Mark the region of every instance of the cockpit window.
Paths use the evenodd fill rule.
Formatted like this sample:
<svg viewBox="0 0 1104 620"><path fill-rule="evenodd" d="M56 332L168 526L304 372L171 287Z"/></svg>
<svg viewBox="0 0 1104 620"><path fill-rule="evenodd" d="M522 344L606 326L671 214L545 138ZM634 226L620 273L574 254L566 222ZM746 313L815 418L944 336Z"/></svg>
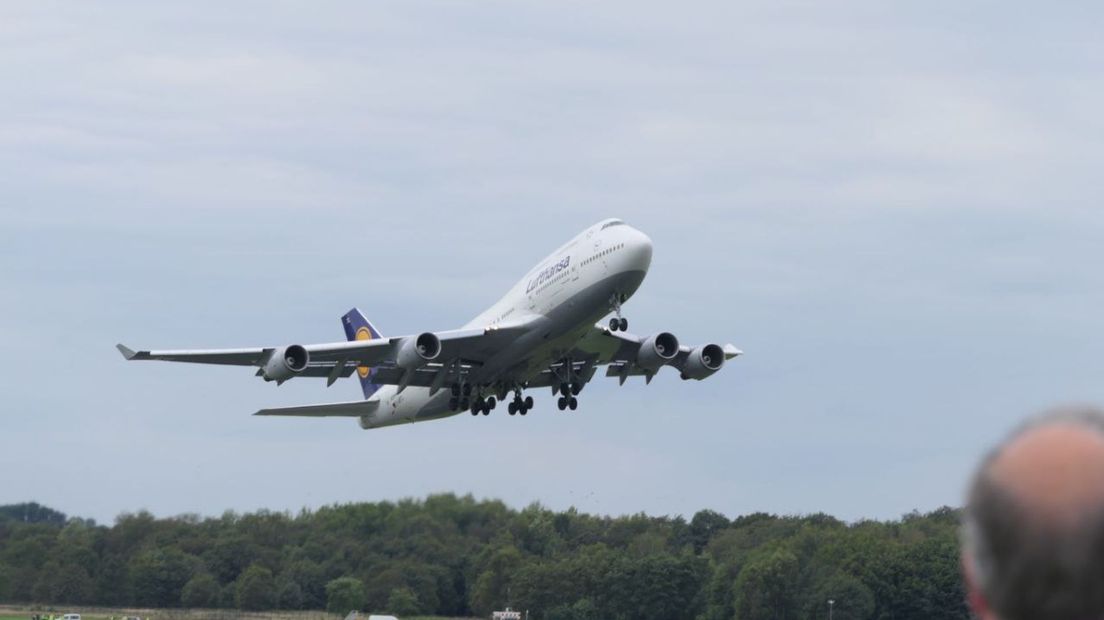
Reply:
<svg viewBox="0 0 1104 620"><path fill-rule="evenodd" d="M611 227L615 226L624 225L624 222L620 220L611 220L603 225L600 230L604 230Z"/></svg>

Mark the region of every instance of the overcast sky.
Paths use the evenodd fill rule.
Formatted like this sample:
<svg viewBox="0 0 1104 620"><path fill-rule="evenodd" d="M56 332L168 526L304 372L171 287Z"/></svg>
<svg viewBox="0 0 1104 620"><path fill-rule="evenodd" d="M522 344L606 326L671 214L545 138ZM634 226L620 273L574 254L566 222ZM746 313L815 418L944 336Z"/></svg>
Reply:
<svg viewBox="0 0 1104 620"><path fill-rule="evenodd" d="M1061 402L1104 403L1104 209L1104 47L1100 3L932 2L318 2L58 3L35 0L0 4L0 434L0 504L32 500L108 523L120 512L147 509L161 516L418 497L440 490L599 513L827 512L846 519L883 518L957 503L978 455L1024 415ZM580 411L561 414L543 389L526 418L495 414L364 432L351 419L254 419L257 408L358 399L357 382L298 379L278 388L239 368L124 362L113 347L169 348L271 345L341 340L340 315L357 305L388 335L455 328L490 305L546 253L600 218L617 216L648 233L655 243L652 270L626 310L635 332L673 331L683 343L732 342L747 352L707 382L683 382L670 370L648 386L599 378L582 393Z"/></svg>

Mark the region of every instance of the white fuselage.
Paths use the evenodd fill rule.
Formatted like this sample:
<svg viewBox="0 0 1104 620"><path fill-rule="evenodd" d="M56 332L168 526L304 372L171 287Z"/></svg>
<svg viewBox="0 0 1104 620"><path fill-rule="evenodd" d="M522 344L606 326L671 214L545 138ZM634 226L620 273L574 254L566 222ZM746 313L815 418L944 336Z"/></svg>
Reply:
<svg viewBox="0 0 1104 620"><path fill-rule="evenodd" d="M605 220L585 230L541 261L497 302L466 324L464 328L513 325L528 321L536 325L473 372L472 381L485 383L506 381L521 384L562 358L591 330L596 322L613 311L614 300L625 301L637 290L651 264L652 242L646 235L619 220ZM458 413L448 407L449 393L446 389L432 394L429 388L409 387L404 390L388 385L378 390L369 400L379 400L379 405L374 412L361 418L361 427L371 428L444 417Z"/></svg>

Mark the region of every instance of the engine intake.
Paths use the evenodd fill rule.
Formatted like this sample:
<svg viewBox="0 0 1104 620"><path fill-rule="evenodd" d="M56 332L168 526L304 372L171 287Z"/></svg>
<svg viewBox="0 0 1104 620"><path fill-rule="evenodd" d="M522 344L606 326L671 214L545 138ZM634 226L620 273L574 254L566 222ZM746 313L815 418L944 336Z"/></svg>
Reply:
<svg viewBox="0 0 1104 620"><path fill-rule="evenodd" d="M692 349L683 368L682 375L683 380L690 379L701 380L720 370L726 360L723 348L716 344L707 344Z"/></svg>
<svg viewBox="0 0 1104 620"><path fill-rule="evenodd" d="M309 362L309 353L302 345L288 345L274 350L265 363L262 369L262 375L265 381L285 381L293 377L305 369Z"/></svg>
<svg viewBox="0 0 1104 620"><path fill-rule="evenodd" d="M679 349L678 339L672 334L667 332L662 332L646 339L641 345L637 354L636 365L646 370L654 372L662 366L671 362L677 356Z"/></svg>
<svg viewBox="0 0 1104 620"><path fill-rule="evenodd" d="M400 347L396 360L398 366L409 369L417 368L437 358L441 351L441 345L438 337L429 331L415 337L411 337L404 340Z"/></svg>

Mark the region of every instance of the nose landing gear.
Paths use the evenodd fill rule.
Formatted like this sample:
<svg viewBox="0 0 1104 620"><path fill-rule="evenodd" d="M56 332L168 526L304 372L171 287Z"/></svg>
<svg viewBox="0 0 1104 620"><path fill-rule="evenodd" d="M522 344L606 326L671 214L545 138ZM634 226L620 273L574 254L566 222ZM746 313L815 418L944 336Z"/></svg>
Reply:
<svg viewBox="0 0 1104 620"><path fill-rule="evenodd" d="M610 331L627 331L628 327L628 320L621 315L621 304L623 300L618 294L614 294L610 300L610 309L615 313L615 317L611 318L609 322L609 327Z"/></svg>

